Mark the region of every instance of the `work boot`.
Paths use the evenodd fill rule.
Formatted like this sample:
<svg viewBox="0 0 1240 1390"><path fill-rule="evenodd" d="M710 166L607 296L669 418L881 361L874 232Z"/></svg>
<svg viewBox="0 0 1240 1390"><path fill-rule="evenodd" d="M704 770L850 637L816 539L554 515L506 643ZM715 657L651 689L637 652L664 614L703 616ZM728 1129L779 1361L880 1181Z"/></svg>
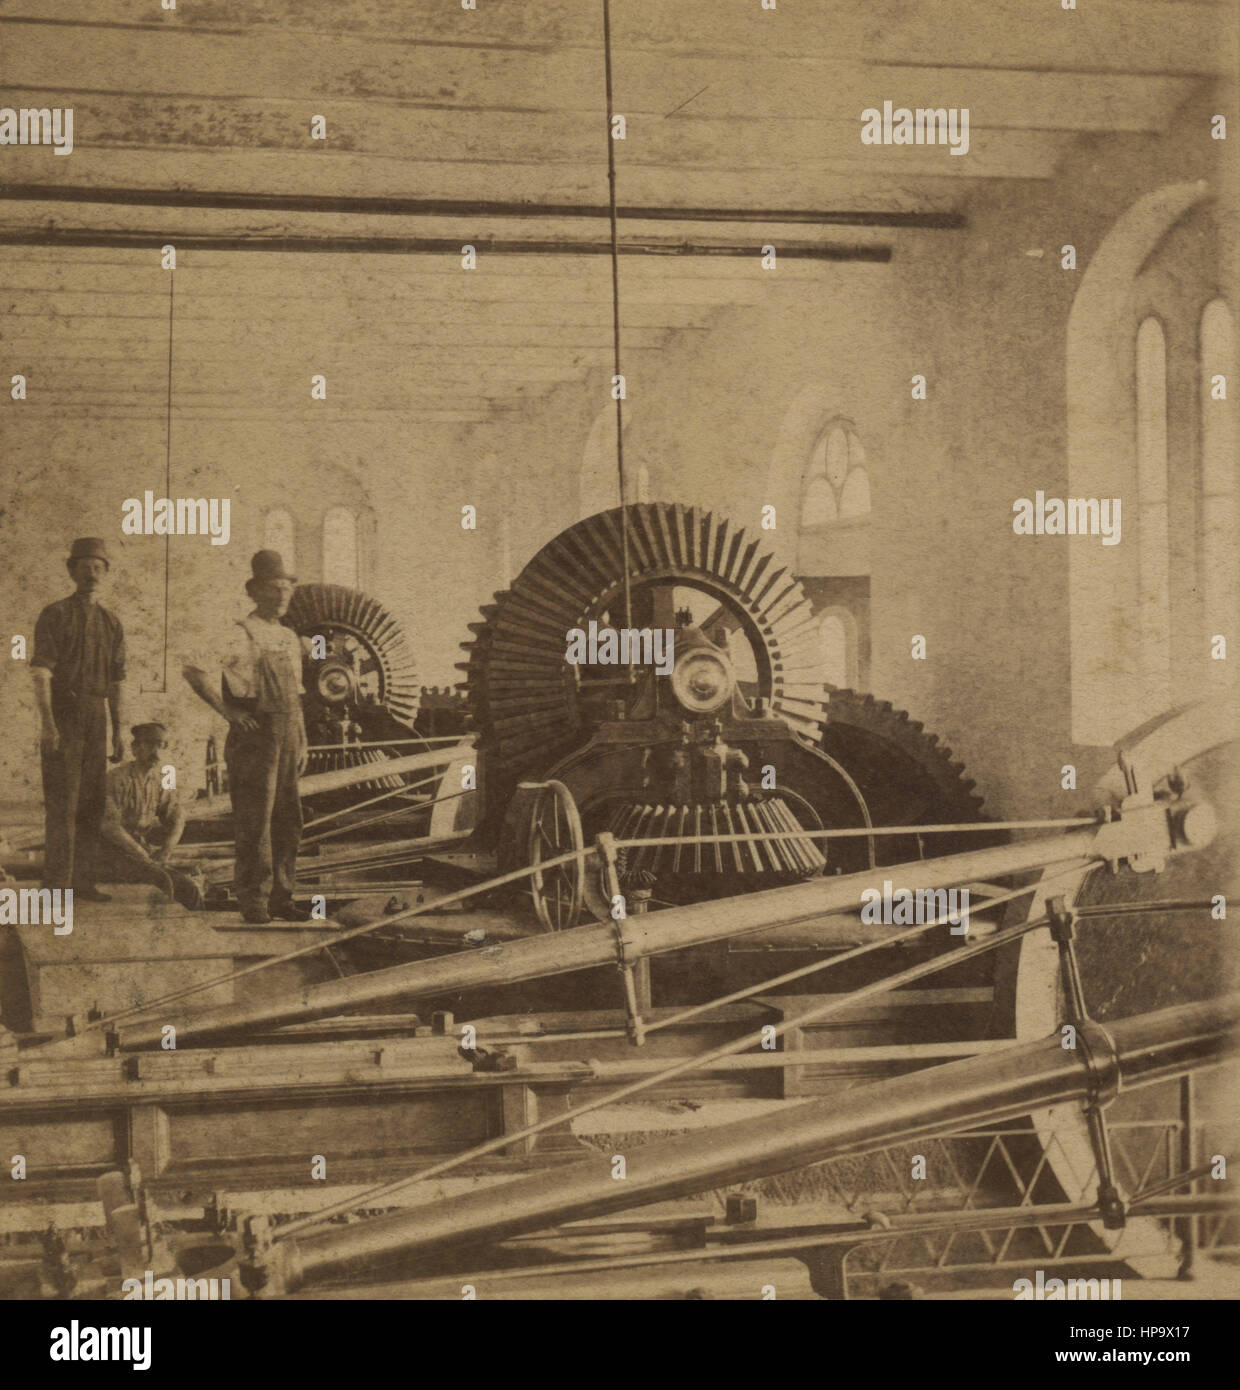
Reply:
<svg viewBox="0 0 1240 1390"><path fill-rule="evenodd" d="M280 901L273 901L268 905L272 916L282 920L296 922L307 922L312 920L312 914L299 906L291 898Z"/></svg>
<svg viewBox="0 0 1240 1390"><path fill-rule="evenodd" d="M243 921L250 924L261 925L270 924L272 917L264 908L256 907L241 910L240 914Z"/></svg>
<svg viewBox="0 0 1240 1390"><path fill-rule="evenodd" d="M199 885L192 879L187 876L173 870L169 875L173 886L173 894L176 901L188 910L195 911L202 909L204 905L204 895Z"/></svg>

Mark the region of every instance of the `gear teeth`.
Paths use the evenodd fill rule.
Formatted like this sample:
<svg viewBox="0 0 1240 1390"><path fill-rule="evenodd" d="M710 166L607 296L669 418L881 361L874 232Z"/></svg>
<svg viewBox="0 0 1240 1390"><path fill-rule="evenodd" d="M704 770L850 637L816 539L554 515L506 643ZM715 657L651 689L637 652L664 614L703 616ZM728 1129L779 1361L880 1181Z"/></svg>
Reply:
<svg viewBox="0 0 1240 1390"><path fill-rule="evenodd" d="M412 729L422 694L411 649L399 622L380 603L361 592L338 585L306 584L295 589L285 621L301 637L328 630L352 639L364 652L378 674L380 702L398 721Z"/></svg>
<svg viewBox="0 0 1240 1390"><path fill-rule="evenodd" d="M506 799L520 772L540 773L577 742L571 693L564 680L562 633L614 607L621 588L626 532L631 570L636 583L649 574L672 584L681 573L690 586L697 575L711 579L715 594L759 629L768 675L762 691L798 736L816 742L829 718L825 687L815 680L812 611L800 585L758 538L713 513L671 503L633 503L585 518L553 539L532 558L509 587L496 593L469 628L472 638L462 644L465 697L481 743L494 751L489 782L497 798ZM502 816L501 805L487 811Z"/></svg>
<svg viewBox="0 0 1240 1390"><path fill-rule="evenodd" d="M984 799L975 792L976 780L966 775L963 762L952 757L950 749L934 734L926 732L922 723L885 700L876 700L870 695L832 686L829 690L826 727L820 745L849 767L849 731L864 734L871 750L874 742L889 745L892 754L917 767L925 784L925 793L933 797L936 807L930 819L943 822L993 819L982 810ZM880 791L875 781L874 792Z"/></svg>

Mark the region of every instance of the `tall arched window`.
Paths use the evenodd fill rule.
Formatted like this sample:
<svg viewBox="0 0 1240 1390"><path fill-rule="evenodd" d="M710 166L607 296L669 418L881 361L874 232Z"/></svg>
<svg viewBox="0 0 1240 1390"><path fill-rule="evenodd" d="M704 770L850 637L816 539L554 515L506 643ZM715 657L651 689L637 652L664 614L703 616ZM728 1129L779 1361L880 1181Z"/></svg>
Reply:
<svg viewBox="0 0 1240 1390"><path fill-rule="evenodd" d="M1162 325L1155 317L1143 319L1136 336L1135 384L1139 555L1139 582L1140 666L1146 707L1157 711L1169 703L1170 658L1170 578L1169 561L1166 344Z"/></svg>
<svg viewBox="0 0 1240 1390"><path fill-rule="evenodd" d="M870 480L865 451L854 423L837 415L818 430L801 473L800 513L794 571L813 607L818 628L818 678L837 686L856 688L868 683L870 642Z"/></svg>
<svg viewBox="0 0 1240 1390"><path fill-rule="evenodd" d="M1235 344L1232 314L1224 300L1215 298L1203 311L1200 328L1202 497L1202 538L1201 559L1205 608L1206 636L1231 635L1236 599L1236 473L1240 452L1234 396ZM1229 663L1215 663L1221 670Z"/></svg>
<svg viewBox="0 0 1240 1390"><path fill-rule="evenodd" d="M288 571L296 573L295 523L292 515L285 509L277 508L267 512L264 521L264 548L275 550L279 552Z"/></svg>
<svg viewBox="0 0 1240 1390"><path fill-rule="evenodd" d="M1106 746L1167 708L1163 692L1170 691L1177 701L1199 698L1200 668L1184 669L1184 660L1194 646L1190 622L1200 610L1198 519L1201 495L1200 478L1191 460L1198 439L1192 416L1196 402L1198 315L1212 289L1203 274L1212 247L1223 244L1204 178L1156 187L1123 210L1094 250L1081 277L1068 320L1065 365L1068 489L1073 498L1121 498L1123 542L1113 547L1079 540L1067 543L1071 669L1071 737L1078 744ZM1175 669L1168 671L1170 614L1175 614ZM1174 450L1175 472L1167 472L1167 448ZM1189 244L1205 254L1184 256ZM1167 546L1171 523L1177 546Z"/></svg>
<svg viewBox="0 0 1240 1390"><path fill-rule="evenodd" d="M357 517L350 509L335 506L325 513L322 526L323 557L322 572L324 582L356 589L360 587L358 531Z"/></svg>
<svg viewBox="0 0 1240 1390"><path fill-rule="evenodd" d="M647 466L643 464L637 469L636 494L636 501L642 503L650 503L650 474Z"/></svg>
<svg viewBox="0 0 1240 1390"><path fill-rule="evenodd" d="M828 425L816 442L805 472L802 493L800 522L802 529L816 529L868 515L871 507L869 480L865 466L865 453L855 429L847 421L837 420Z"/></svg>

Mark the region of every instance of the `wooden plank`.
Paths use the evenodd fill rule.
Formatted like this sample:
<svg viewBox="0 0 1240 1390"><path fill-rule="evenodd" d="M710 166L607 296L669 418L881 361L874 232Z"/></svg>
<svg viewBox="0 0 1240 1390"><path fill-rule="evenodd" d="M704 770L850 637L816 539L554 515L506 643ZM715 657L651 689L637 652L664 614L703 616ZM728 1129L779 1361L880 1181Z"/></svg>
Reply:
<svg viewBox="0 0 1240 1390"><path fill-rule="evenodd" d="M618 75L616 106L624 112L665 117L671 126L702 119L803 121L812 113L821 118L859 122L861 111L886 99L908 107L968 107L976 129L998 127L1106 131L1157 131L1193 90L1195 79L1133 74L1091 74L1086 82L1079 74L945 65L889 66L874 62L847 63L805 55L773 58L756 51L741 59L683 57L649 51L624 64ZM744 81L737 80L743 62Z"/></svg>
<svg viewBox="0 0 1240 1390"><path fill-rule="evenodd" d="M278 142L282 135L294 145L308 140L307 99L326 117L330 145L364 135L373 145L388 131L465 134L462 118L496 129L510 121L541 122L554 140L564 137L569 121L583 138L604 117L601 64L577 50L515 54L480 49L385 48L381 62L386 85L359 93L336 78L307 88L304 77L282 66L220 91L202 90L196 73L188 84L193 94L170 95L168 71L162 67L97 74L89 92L74 93L75 122L96 140L149 133L161 145L188 136L193 144L214 138L239 147ZM689 58L645 51L625 63L617 75L616 105L629 119L651 117L680 124L702 120L806 122L821 120L858 122L861 110L888 97L903 106L968 107L978 127L1156 131L1191 92L1194 79L1128 73L1079 75L1060 72L980 69L961 66L907 67L799 56L771 58L759 53ZM5 94L9 106L63 104L64 77L51 86L14 87Z"/></svg>
<svg viewBox="0 0 1240 1390"><path fill-rule="evenodd" d="M721 7L716 0L616 0L612 7L612 35L619 66L649 52L677 58L730 57L742 63L758 54L794 60L809 56L873 63L1153 73L1227 71L1228 6L1164 0L1107 0L1065 13L1058 5L1031 6L1027 0L939 0L931 7L896 0L868 0L864 3L786 4L771 12L749 3ZM261 50L284 40L310 47L320 40L355 49L482 49L491 63L509 49L526 56L571 46L584 63L602 43L601 5L575 0L486 0L472 13L438 0L404 0L397 9L383 0L250 0L242 10L230 0L200 0L165 15L145 0L113 0L104 23L93 0L20 0L8 20L15 29L23 19L87 23L90 42L127 39L165 45L154 70L167 65L178 46L227 44ZM290 76L288 51L283 48L269 66Z"/></svg>
<svg viewBox="0 0 1240 1390"><path fill-rule="evenodd" d="M112 187L169 187L361 198L379 187L394 197L416 197L431 189L441 198L606 203L606 151L573 159L518 160L500 157L495 149L476 158L435 158L408 152L377 153L322 150L115 147L79 145L70 159L58 158L50 146L22 148L24 182ZM861 146L859 125L833 152L803 141L801 159L776 137L739 127L725 137L713 134L679 141L683 127L643 142L634 130L617 162L618 198L627 204L678 207L772 208L822 205L822 182L832 178L927 180L952 183L979 178L1047 178L1071 138L1059 132L982 130L972 135L968 155L954 158L944 146Z"/></svg>
<svg viewBox="0 0 1240 1390"><path fill-rule="evenodd" d="M557 327L610 330L610 304L563 300L532 310L526 303L484 302L457 304L451 322L465 332L488 334L492 329ZM61 327L77 341L154 334L158 323L167 328L166 302L162 317L153 310L146 313L73 316L65 318L56 313L50 295L22 310L15 308L6 312L6 335L24 332L52 332ZM666 303L625 306L626 327L665 327L681 332L702 324L713 305ZM333 324L333 337L340 343L389 342L394 346L408 340L402 335L416 331L418 342L433 342L444 330L443 320L425 323L426 338L420 321L403 321L396 317L374 325L373 335L361 326ZM235 319L199 320L184 341L214 344L236 340ZM247 331L270 336L306 318L290 314L278 320L261 311L247 318ZM383 335L388 327L395 332L391 339Z"/></svg>
<svg viewBox="0 0 1240 1390"><path fill-rule="evenodd" d="M104 315L118 319L157 318L160 306L165 327L168 313L167 296L153 291L148 302L135 295L115 296L110 307L99 294L13 290L11 314L89 316ZM623 304L658 305L668 301L681 305L705 305L765 302L779 287L762 279L755 264L751 279L741 274L721 288L719 282L678 281L673 287L655 282L637 282L624 286ZM513 277L473 291L450 280L438 286L429 283L416 302L423 305L430 301L455 307L477 301L540 305L545 309L558 298L550 291L540 295L538 286ZM331 324L333 312L348 313L348 301L326 302L319 313L314 313L311 300L286 314L279 312L280 294L258 295L253 317L261 323L265 313L287 327L303 322ZM193 299L178 306L178 324L213 319L236 323L238 304L223 296ZM594 304L594 298L584 293L585 285L565 288L565 295L571 302ZM367 311L359 309L349 316L356 321Z"/></svg>
<svg viewBox="0 0 1240 1390"><path fill-rule="evenodd" d="M177 293L180 306L191 315L202 298L304 300L343 308L359 300L375 299L390 304L394 294L416 303L422 294L442 292L473 302L489 302L495 286L519 287L543 293L553 303L568 290L610 291L610 268L600 264L590 237L591 254L490 254L480 248L477 270L461 271L459 249L395 263L355 257L323 262L304 252L273 252L261 258L211 250L178 254ZM13 289L70 289L82 294L151 296L166 302L169 272L160 266L158 251L21 247L22 255L0 267L0 284ZM852 243L879 248L890 243L892 231L879 228L838 228L805 238L793 227L785 240L769 224L744 229L742 235L702 234L692 236L694 246L736 248L744 256L638 255L621 263L623 285L727 282L753 278L760 271L761 245L773 238L822 247ZM114 213L111 227L85 216L78 224L75 209L56 208L54 215L64 227L67 213L81 229L120 230ZM12 205L0 205L0 231L21 225ZM304 218L290 234L312 239L319 230ZM663 230L656 239L669 248L683 244L684 237ZM246 235L236 224L202 229L218 235ZM795 262L786 268L789 273L821 274ZM157 231L175 241L175 233L165 227ZM350 229L364 235L369 228Z"/></svg>
<svg viewBox="0 0 1240 1390"><path fill-rule="evenodd" d="M80 157L100 151L210 151L219 160L260 152L305 157L322 166L344 157L382 159L394 166L411 162L547 163L605 167L607 154L605 113L596 106L592 111L426 110L361 102L333 103L318 95L313 110L326 118L327 140L312 140L306 106L274 108L262 99L220 100L162 96L145 99L73 94L75 153ZM861 111L896 92L896 105L913 105L899 83L871 83L857 101L824 103L821 96L794 117L760 117L755 114L711 116L696 110L669 117L661 110L626 109L626 140L615 150L624 165L799 165L815 160L877 159L895 152L861 145ZM1080 124L1043 108L1015 117L1020 107L972 106L970 114L971 154L984 147L991 163L1002 160L1009 137L1077 129L1112 130L1101 104ZM1169 95L1162 103L1126 103L1129 119L1120 129L1160 130L1174 105ZM8 85L4 101L15 108L63 104L65 92ZM948 157L947 148L920 146L898 152L925 162ZM1167 90L1183 92L1192 84L1170 82ZM943 105L942 99L919 104Z"/></svg>
<svg viewBox="0 0 1240 1390"><path fill-rule="evenodd" d="M937 0L934 5L907 4L900 0L869 0L862 4L787 5L771 13L750 5L730 7L723 16L714 0L680 0L673 6L645 0L615 5L612 40L622 54L661 50L675 54L764 53L788 57L821 54L871 63L1123 73L1222 73L1229 70L1226 7L1185 5L1172 0L1108 0L1067 13L1057 5L1031 5L1025 0Z"/></svg>

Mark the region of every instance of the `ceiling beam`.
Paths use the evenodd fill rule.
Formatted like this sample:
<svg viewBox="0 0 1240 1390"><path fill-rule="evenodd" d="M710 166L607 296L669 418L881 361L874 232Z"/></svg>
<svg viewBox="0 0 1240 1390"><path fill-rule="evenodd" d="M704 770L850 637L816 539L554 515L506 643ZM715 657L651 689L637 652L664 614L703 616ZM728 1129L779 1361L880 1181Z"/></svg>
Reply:
<svg viewBox="0 0 1240 1390"><path fill-rule="evenodd" d="M240 252L325 253L360 255L460 254L461 239L408 236L380 237L340 236L289 236L159 235L90 229L46 228L27 232L0 232L0 245L157 250L170 239L179 249ZM490 239L473 243L480 255L612 255L612 244L602 241L532 241ZM779 258L808 260L888 262L891 258L891 246L783 242L778 248ZM615 248L620 255L755 257L755 247L682 241L644 242L624 241Z"/></svg>
<svg viewBox="0 0 1240 1390"><path fill-rule="evenodd" d="M275 213L309 212L388 216L453 216L476 222L488 218L568 218L609 219L610 211L606 204L556 203L391 197L358 197L173 189L113 188L35 184L6 184L0 187L0 201L38 201L174 208L198 208L248 210ZM798 225L891 228L922 230L960 230L968 224L960 212L891 211L875 210L788 208L652 207L620 204L615 211L619 220Z"/></svg>

